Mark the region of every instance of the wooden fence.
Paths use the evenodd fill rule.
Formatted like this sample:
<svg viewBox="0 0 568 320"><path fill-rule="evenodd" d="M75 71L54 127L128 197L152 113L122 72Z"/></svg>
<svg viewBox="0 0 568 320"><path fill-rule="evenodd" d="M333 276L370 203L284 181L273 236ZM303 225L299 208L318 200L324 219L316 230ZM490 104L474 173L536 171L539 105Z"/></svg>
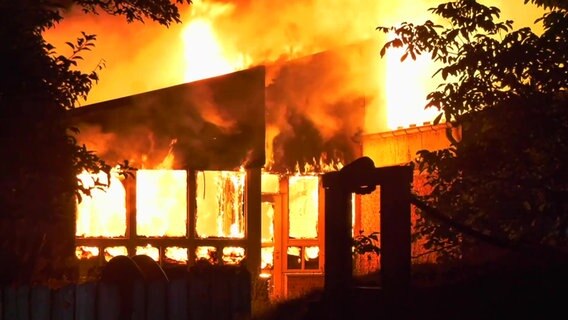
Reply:
<svg viewBox="0 0 568 320"><path fill-rule="evenodd" d="M206 269L194 269L181 276L165 281L133 281L125 288L122 284L100 281L69 285L55 290L44 286L13 286L0 288L0 320L115 320L127 319L140 320L162 319L166 320L189 319L193 320L240 319L249 318L251 313L251 289L250 274L243 269L210 268Z"/></svg>

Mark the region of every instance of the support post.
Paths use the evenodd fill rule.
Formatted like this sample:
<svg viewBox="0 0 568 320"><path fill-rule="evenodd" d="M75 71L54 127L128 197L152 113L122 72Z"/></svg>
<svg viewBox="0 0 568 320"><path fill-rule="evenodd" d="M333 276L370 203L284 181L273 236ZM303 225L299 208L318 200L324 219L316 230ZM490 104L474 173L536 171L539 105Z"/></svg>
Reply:
<svg viewBox="0 0 568 320"><path fill-rule="evenodd" d="M324 289L329 307L329 312L334 318L341 319L349 314L347 308L349 299L350 289L352 286L352 265L351 216L351 193L339 180L340 177L338 172L334 172L323 175L323 182L325 193L325 262Z"/></svg>
<svg viewBox="0 0 568 320"><path fill-rule="evenodd" d="M411 247L411 235L410 197L412 177L412 168L408 166L398 166L375 168L372 159L363 156L338 171L328 173L323 176L323 184L325 191L325 282L324 287L330 319L342 319L349 315L352 293L352 251L351 218L351 193L368 194L380 186L380 223L381 231L380 236L382 289L386 300L387 312L394 312L400 315L408 301L408 295L410 287Z"/></svg>
<svg viewBox="0 0 568 320"><path fill-rule="evenodd" d="M397 166L393 167L379 168L377 174L381 176L381 188L380 192L381 210L380 220L381 274L383 291L387 300L387 306L404 306L408 299L408 292L410 285L411 263L411 230L410 194L412 178L412 168L408 166Z"/></svg>

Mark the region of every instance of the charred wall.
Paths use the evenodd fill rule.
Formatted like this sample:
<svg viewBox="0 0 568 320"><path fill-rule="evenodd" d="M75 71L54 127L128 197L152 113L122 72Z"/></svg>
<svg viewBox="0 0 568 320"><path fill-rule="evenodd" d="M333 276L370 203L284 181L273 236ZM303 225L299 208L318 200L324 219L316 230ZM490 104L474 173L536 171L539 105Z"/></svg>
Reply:
<svg viewBox="0 0 568 320"><path fill-rule="evenodd" d="M373 42L362 42L294 60L271 65L267 67L266 92L267 157L269 170L279 172L295 171L298 165L301 169L307 164L319 169L320 164L340 161L344 163L350 162L361 155L361 141L365 120L365 112L378 93L378 81L367 81L377 76L373 65L369 66L368 62L374 59L376 49Z"/></svg>
<svg viewBox="0 0 568 320"><path fill-rule="evenodd" d="M265 125L264 114L264 92L265 70L263 66L213 78L202 80L90 105L74 110L72 117L80 129L79 140L108 162L120 162L128 159L132 165L139 168L155 168L229 170L239 168L242 164L246 167L262 167L265 161L264 144Z"/></svg>

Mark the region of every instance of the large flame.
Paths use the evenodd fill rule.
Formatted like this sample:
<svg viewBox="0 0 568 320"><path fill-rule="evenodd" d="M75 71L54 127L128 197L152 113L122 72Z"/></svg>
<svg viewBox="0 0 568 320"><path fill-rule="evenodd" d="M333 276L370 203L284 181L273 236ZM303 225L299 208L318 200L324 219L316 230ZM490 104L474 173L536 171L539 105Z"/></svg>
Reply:
<svg viewBox="0 0 568 320"><path fill-rule="evenodd" d="M113 170L108 177L103 171L97 174L92 174L86 171L82 172L78 177L84 188L92 188L89 195L82 195L77 207L77 213L76 236L85 237L120 237L125 236L126 230L126 192L124 187L117 172ZM102 185L98 187L94 187L97 180Z"/></svg>

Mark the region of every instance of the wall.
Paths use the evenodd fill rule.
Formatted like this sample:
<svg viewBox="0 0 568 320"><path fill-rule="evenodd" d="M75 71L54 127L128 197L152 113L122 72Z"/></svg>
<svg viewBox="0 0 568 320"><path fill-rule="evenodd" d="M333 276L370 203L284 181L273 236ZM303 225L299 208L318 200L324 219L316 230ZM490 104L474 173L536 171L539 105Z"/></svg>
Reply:
<svg viewBox="0 0 568 320"><path fill-rule="evenodd" d="M415 160L417 151L425 149L430 150L442 149L449 146L449 141L446 136L446 125L432 125L426 124L422 126L412 126L407 128L364 136L363 141L363 155L371 158L374 162L376 167L380 167L407 164ZM380 231L380 188L369 195L361 196L359 229L366 235L374 231ZM354 259L354 275L364 275L380 270L379 260L378 256L368 255L366 256L359 256ZM432 254L425 254L424 248L418 243L412 243L412 257L421 256L413 259L413 263L419 263L432 261ZM418 194L426 192L425 181L426 177L415 169L413 185L413 191ZM417 217L414 206L412 209L412 218L413 224ZM454 130L454 137L459 138L460 132ZM360 230L355 230L356 235Z"/></svg>

